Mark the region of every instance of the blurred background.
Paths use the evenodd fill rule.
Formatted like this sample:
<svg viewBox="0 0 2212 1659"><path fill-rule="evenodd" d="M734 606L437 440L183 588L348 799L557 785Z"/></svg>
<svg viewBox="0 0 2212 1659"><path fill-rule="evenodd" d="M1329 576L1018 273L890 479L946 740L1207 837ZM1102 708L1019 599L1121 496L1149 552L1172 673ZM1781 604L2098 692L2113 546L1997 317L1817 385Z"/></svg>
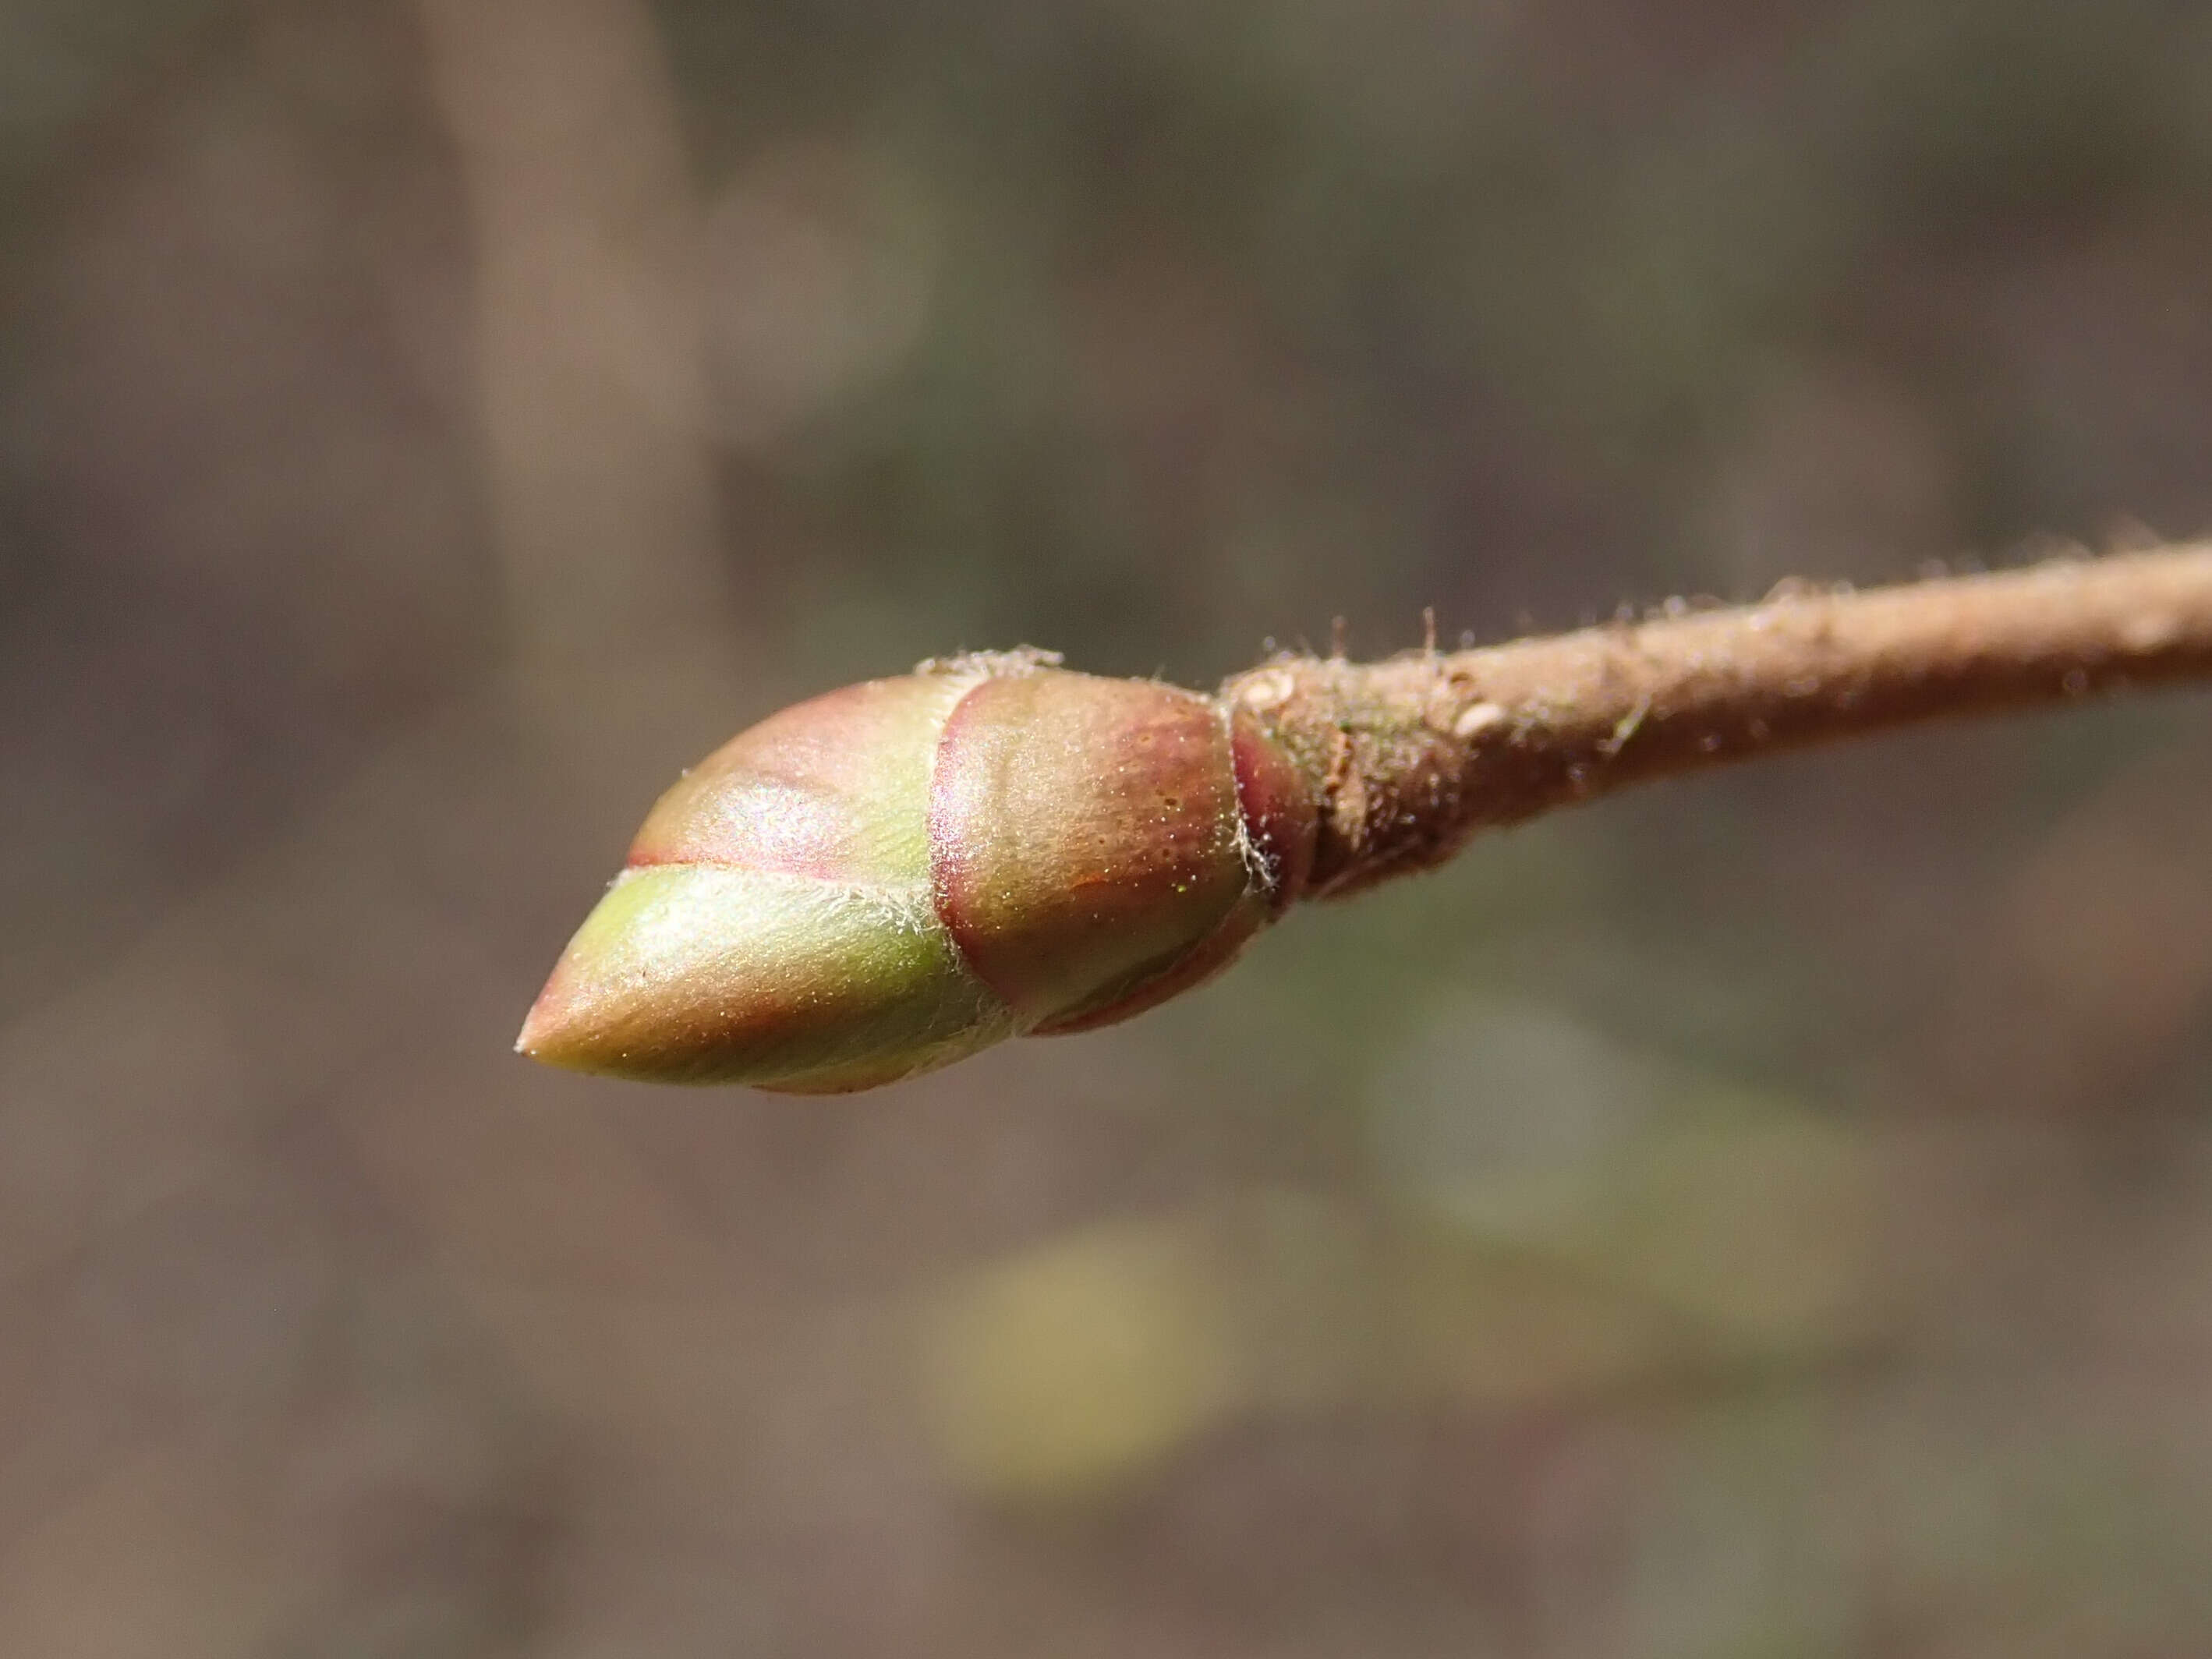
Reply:
<svg viewBox="0 0 2212 1659"><path fill-rule="evenodd" d="M2212 16L2174 0L4 0L0 46L0 1652L25 1657L1415 1656L2184 1656L2212 1645L2212 714L2202 696L1907 738L1617 799L1479 843L1445 872L1291 918L1215 987L1104 1034L1013 1044L929 1079L842 1101L653 1091L543 1072L507 1052L519 1018L658 790L722 738L793 698L963 647L1054 646L1083 668L1206 683L1343 623L1352 651L1554 627L1679 594L1754 598L1787 574L1857 580L2200 529L2212 514Z"/></svg>

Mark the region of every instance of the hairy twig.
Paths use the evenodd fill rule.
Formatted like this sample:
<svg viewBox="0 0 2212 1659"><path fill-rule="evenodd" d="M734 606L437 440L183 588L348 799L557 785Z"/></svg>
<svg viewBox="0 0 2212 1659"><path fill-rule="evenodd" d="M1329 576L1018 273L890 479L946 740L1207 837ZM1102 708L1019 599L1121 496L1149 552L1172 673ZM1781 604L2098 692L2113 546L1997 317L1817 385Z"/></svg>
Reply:
<svg viewBox="0 0 2212 1659"><path fill-rule="evenodd" d="M1856 592L1792 588L1755 607L1691 612L1677 605L1658 617L1450 654L1425 651L1374 665L1284 656L1225 683L1224 696L1265 721L1317 787L1321 820L1308 896L1341 894L1446 859L1476 830L1510 823L1630 784L1928 720L2057 703L2130 686L2212 678L2212 547L2194 545Z"/></svg>

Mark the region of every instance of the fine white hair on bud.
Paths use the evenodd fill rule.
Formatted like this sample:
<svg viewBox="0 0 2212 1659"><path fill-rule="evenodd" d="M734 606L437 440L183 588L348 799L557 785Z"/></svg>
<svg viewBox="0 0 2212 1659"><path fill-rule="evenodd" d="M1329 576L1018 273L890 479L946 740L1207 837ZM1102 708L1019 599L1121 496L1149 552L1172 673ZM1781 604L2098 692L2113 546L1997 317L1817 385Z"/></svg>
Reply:
<svg viewBox="0 0 2212 1659"><path fill-rule="evenodd" d="M623 872L568 946L525 1023L518 1049L551 1065L649 1081L743 1084L797 1093L851 1091L934 1069L1012 1035L1085 1030L1132 1016L1216 973L1297 896L1311 863L1316 812L1306 781L1248 708L1164 684L1073 673L1048 653L1026 651L958 657L822 696L769 717L686 773L647 815Z"/></svg>

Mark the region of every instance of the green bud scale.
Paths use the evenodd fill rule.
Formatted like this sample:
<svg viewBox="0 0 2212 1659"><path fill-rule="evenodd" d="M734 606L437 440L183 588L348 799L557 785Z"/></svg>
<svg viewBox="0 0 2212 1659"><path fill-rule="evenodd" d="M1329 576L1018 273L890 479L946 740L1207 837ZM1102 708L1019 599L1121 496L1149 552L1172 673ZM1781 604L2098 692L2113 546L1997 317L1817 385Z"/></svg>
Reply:
<svg viewBox="0 0 2212 1659"><path fill-rule="evenodd" d="M1124 1019L1208 978L1298 896L1311 866L1316 830L1315 792L1249 707L1163 684L1067 672L1046 653L957 657L902 677L851 686L784 710L741 734L686 775L658 802L635 838L626 866L576 934L529 1015L517 1047L534 1058L574 1069L662 1082L739 1083L791 1092L852 1091L931 1070L1013 1035L1079 1032Z"/></svg>

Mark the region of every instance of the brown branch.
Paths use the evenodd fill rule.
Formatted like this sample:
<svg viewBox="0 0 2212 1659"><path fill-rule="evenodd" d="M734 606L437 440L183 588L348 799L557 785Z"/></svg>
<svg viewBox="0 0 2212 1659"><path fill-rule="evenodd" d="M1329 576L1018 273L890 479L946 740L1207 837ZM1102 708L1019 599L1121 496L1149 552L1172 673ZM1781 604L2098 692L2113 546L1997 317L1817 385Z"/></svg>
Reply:
<svg viewBox="0 0 2212 1659"><path fill-rule="evenodd" d="M1285 657L1228 681L1223 694L1257 713L1297 758L1322 801L1320 840L1308 896L1338 895L1445 859L1480 828L1508 824L1626 785L1928 720L2052 704L2131 686L2212 678L2212 546L2172 549L1858 592L1797 592L1753 607L1658 617L1443 656L1429 651L1365 666L1333 659Z"/></svg>

